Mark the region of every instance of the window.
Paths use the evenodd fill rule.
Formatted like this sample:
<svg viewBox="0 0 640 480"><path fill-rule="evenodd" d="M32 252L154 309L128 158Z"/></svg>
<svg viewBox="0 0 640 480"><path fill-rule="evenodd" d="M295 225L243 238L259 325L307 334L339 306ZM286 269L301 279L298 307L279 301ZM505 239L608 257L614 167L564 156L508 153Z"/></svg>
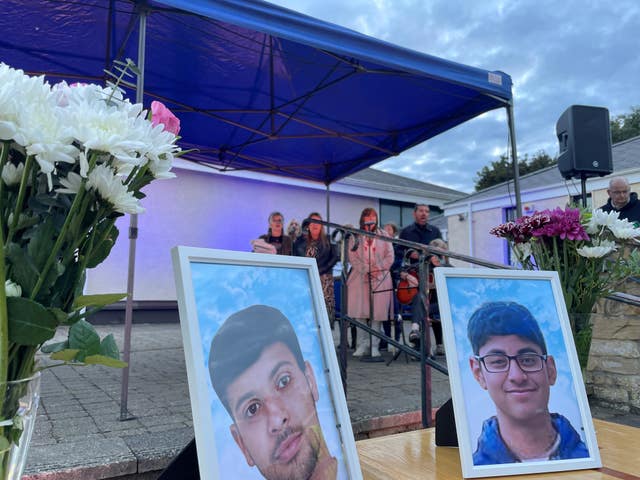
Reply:
<svg viewBox="0 0 640 480"><path fill-rule="evenodd" d="M380 225L382 226L387 223L392 222L398 226L399 230L413 223L414 219L413 214L415 203L403 202L388 200L380 200ZM438 207L430 205L430 218L436 215L443 213L443 210Z"/></svg>

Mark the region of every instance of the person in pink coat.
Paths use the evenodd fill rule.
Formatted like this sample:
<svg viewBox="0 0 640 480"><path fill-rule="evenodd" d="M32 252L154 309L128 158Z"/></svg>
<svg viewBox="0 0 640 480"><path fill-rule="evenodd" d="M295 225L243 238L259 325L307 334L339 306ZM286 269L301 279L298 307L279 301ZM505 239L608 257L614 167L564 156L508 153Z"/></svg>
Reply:
<svg viewBox="0 0 640 480"><path fill-rule="evenodd" d="M363 322L369 321L372 329L380 331L382 321L388 320L393 312L393 288L390 270L394 260L393 243L384 240L361 236L356 250L352 251L354 239L350 239L349 258L351 269L347 280L348 296L347 314L351 317ZM379 347L380 339L375 336L371 337L363 332L359 332L357 336L357 347L353 355L360 356L368 354L371 348L371 356L380 356ZM378 227L378 216L375 208L365 208L360 215L359 228L388 238L388 233ZM370 303L370 297L373 297L373 318L371 318Z"/></svg>

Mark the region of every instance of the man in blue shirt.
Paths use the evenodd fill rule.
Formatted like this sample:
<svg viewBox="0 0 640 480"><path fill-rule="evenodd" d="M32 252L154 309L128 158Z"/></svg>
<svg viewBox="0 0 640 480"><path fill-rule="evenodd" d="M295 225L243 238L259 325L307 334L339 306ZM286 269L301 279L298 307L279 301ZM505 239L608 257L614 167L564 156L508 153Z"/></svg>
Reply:
<svg viewBox="0 0 640 480"><path fill-rule="evenodd" d="M565 417L557 413L550 413L548 407L550 388L556 381L557 371L553 356L548 355L545 341L537 321L525 307L515 302L490 302L482 305L473 313L468 323L467 332L474 354L470 359L471 372L482 388L487 390L496 407L496 415L484 421L473 460L475 465L485 465L509 463L581 458L589 457L589 451L574 428Z"/></svg>

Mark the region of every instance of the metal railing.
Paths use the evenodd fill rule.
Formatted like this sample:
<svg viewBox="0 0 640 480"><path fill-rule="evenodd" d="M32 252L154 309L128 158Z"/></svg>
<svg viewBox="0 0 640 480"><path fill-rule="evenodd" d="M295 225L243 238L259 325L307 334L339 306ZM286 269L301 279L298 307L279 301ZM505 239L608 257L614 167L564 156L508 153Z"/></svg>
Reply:
<svg viewBox="0 0 640 480"><path fill-rule="evenodd" d="M491 269L514 269L510 266L488 261L410 241L380 235L353 227L333 223L307 217L302 224L303 229L310 223L318 223L332 230L331 239L340 245L340 255L342 267L341 277L340 314L339 318L340 334L338 358L343 386L346 394L347 390L347 328L354 325L365 334L375 336L385 341L399 352L419 360L421 367L421 407L422 427L430 427L431 417L431 368L448 376L448 368L428 356L430 339L425 317L411 320L420 325L421 338L419 351L390 337L347 315L348 296L347 283L349 238L353 239L351 250L356 250L361 238L373 238L389 242L405 250L403 263L409 253L415 252L419 258L411 264L412 268L418 267L418 294L426 303L424 312L428 312L428 281L431 265L429 258L435 254ZM616 291L605 298L640 307L640 297Z"/></svg>

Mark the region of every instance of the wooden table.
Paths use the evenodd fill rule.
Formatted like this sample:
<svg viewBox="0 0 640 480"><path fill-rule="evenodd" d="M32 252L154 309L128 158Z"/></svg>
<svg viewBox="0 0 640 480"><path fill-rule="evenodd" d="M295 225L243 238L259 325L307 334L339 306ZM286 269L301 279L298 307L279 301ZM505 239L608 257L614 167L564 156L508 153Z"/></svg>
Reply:
<svg viewBox="0 0 640 480"><path fill-rule="evenodd" d="M458 480L462 478L459 453L457 448L435 446L435 430L431 428L355 442L357 449L363 474L364 480ZM603 467L598 469L498 477L498 479L557 478L569 480L614 480L640 480L640 429L598 420L593 420Z"/></svg>

